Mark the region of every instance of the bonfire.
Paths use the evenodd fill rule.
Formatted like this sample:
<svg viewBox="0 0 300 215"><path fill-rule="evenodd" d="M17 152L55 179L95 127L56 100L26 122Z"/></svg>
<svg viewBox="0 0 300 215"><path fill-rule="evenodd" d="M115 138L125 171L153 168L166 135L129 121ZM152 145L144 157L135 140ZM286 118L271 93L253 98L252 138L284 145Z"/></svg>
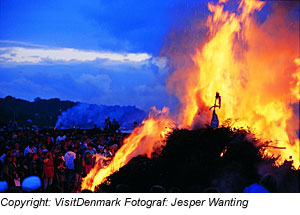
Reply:
<svg viewBox="0 0 300 215"><path fill-rule="evenodd" d="M231 189L221 191L240 192L242 187L256 181L259 175L258 162L267 161L273 166L288 166L293 172L300 168L299 157L298 116L294 108L299 102L299 88L300 66L298 28L293 28L281 17L282 9L276 8L263 24L257 24L254 14L262 9L265 3L257 0L241 0L235 10L226 9L227 0L220 0L216 3L208 3L209 14L205 23L198 23L207 29L206 41L198 42L191 53L180 53L193 61L191 65L181 66L178 52L166 51L166 55L175 70L169 78L167 84L169 91L177 96L181 104L179 114L171 114L166 107L161 111L154 108L147 119L129 135L108 166L103 166L98 161L94 168L83 181L82 188L92 190L103 189L110 184L117 185L115 181L125 183L126 179L124 170L136 175L136 171L130 171L130 164L142 162L141 167L145 164L146 170L141 172L148 178L141 177L145 187L135 191L146 191L147 182L178 186L184 190L188 190L184 184L194 180L204 187L216 185L222 181L231 181L225 179L235 174L238 186ZM216 91L222 95L222 108L217 110L220 127L214 130L211 128L205 129L206 125L210 125L211 113L209 108L214 102ZM189 151L173 154L168 152L179 142ZM194 172L190 171L190 165L182 165L188 163L195 163ZM164 171L155 170L157 162L161 164ZM181 153L190 155L186 159L181 163ZM169 178L176 170L179 174L174 178ZM138 156L147 156L139 159L131 160ZM155 178L161 174L166 174L164 182L163 176ZM124 181L114 178L125 177ZM120 170L125 164L129 167ZM152 156L162 154L154 159ZM167 147L162 149L168 141ZM119 171L118 175L111 175ZM175 161L171 166L170 161Z"/></svg>

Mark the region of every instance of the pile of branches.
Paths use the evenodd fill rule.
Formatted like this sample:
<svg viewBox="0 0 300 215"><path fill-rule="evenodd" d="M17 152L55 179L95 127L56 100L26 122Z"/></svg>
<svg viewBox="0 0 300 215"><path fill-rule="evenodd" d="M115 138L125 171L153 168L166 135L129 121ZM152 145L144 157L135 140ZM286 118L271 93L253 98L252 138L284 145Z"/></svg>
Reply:
<svg viewBox="0 0 300 215"><path fill-rule="evenodd" d="M258 183L264 170L260 167L274 171L274 163L275 159L263 159L262 154L267 144L262 144L248 132L244 130L234 130L224 127L217 129L206 128L208 129L192 130L178 129L173 131L168 137L161 153L153 155L151 159L144 156L140 156L133 158L130 162L108 178L106 183L100 185L95 192L191 192L242 192L245 187L254 183ZM297 178L297 172L292 170L290 164L286 164L285 170L285 174L290 174L293 179ZM283 192L290 192L286 188Z"/></svg>

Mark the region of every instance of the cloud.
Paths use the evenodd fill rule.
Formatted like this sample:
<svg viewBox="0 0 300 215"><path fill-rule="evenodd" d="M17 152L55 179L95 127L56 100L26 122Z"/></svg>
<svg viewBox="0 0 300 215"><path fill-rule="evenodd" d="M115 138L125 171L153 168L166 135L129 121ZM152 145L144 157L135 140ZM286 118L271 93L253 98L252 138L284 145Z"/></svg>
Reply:
<svg viewBox="0 0 300 215"><path fill-rule="evenodd" d="M0 40L0 46L7 46L11 45L25 47L43 48L47 48L49 46L44 45L36 44L28 42L21 41L9 40Z"/></svg>
<svg viewBox="0 0 300 215"><path fill-rule="evenodd" d="M85 85L91 85L97 89L97 88L100 89L105 92L109 92L111 86L110 86L112 81L110 77L107 75L103 74L99 74L95 75L83 73L77 81L79 83Z"/></svg>
<svg viewBox="0 0 300 215"><path fill-rule="evenodd" d="M94 104L119 105L136 105L140 108L146 110L151 106L156 105L160 108L170 100L164 87L165 74L168 69L168 62L167 58L154 56L147 53L136 53L112 51L86 50L78 48L63 48L38 45L26 42L0 40L0 72L1 76L0 85L0 96L4 97L10 95L20 98L32 100L36 97L47 98L57 97L58 98Z"/></svg>
<svg viewBox="0 0 300 215"><path fill-rule="evenodd" d="M137 63L146 61L152 57L152 56L146 53L123 53L109 52L105 52L90 50L82 50L71 48L38 48L16 47L0 47L0 62L3 63L29 64L40 64L49 62L62 63L73 63L92 62L98 60L105 60L113 62L124 63Z"/></svg>

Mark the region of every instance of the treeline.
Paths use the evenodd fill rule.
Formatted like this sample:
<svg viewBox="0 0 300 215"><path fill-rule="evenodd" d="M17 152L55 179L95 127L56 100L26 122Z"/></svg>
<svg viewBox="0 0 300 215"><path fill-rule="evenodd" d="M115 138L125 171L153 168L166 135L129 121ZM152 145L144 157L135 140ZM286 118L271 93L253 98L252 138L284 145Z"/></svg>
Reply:
<svg viewBox="0 0 300 215"><path fill-rule="evenodd" d="M0 124L3 125L7 124L11 121L16 121L19 126L30 126L34 125L40 128L45 128L54 127L58 117L61 113L67 109L79 104L74 102L68 101L62 101L58 98L46 99L37 98L32 102L20 99L15 98L11 96L8 96L4 98L0 98Z"/></svg>

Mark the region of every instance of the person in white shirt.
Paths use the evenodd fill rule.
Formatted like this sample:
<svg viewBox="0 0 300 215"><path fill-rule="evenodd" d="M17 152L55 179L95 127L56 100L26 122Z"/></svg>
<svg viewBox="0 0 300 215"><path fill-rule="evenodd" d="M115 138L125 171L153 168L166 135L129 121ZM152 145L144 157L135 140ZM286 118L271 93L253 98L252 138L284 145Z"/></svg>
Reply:
<svg viewBox="0 0 300 215"><path fill-rule="evenodd" d="M25 156L29 153L33 153L31 154L36 153L37 153L37 150L33 143L29 143L31 144L25 148L24 152L24 156Z"/></svg>
<svg viewBox="0 0 300 215"><path fill-rule="evenodd" d="M74 168L74 160L76 157L76 152L75 154L72 150L71 152L71 148L69 148L69 150L65 153L64 158L66 170L65 175L66 180L67 184L66 190L64 191L69 192L71 192L73 190L74 186L74 179L75 175Z"/></svg>
<svg viewBox="0 0 300 215"><path fill-rule="evenodd" d="M74 164L73 162L76 157L76 153L75 153L72 151L68 151L64 156L65 164L66 168L70 170L74 170Z"/></svg>
<svg viewBox="0 0 300 215"><path fill-rule="evenodd" d="M58 143L65 140L66 138L66 136L61 134L62 135L59 135L56 139L56 143Z"/></svg>

